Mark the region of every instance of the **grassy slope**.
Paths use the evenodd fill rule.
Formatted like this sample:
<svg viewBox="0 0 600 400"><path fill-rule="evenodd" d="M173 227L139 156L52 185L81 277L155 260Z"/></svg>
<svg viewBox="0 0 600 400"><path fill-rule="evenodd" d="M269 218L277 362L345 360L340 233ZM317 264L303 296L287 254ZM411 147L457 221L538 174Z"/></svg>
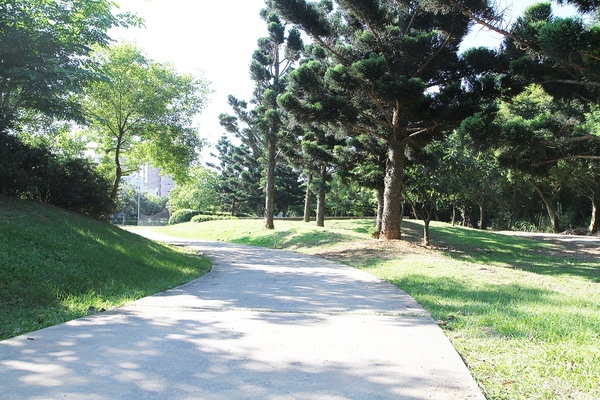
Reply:
<svg viewBox="0 0 600 400"><path fill-rule="evenodd" d="M584 259L574 255L558 254L547 244L531 240L434 223L432 227L432 239L437 249L425 249L415 244L419 241L421 227L413 221L405 221L404 228L408 241L384 243L370 239L372 221L328 221L325 230L299 222L276 221L276 231L262 230L262 221L225 221L184 224L160 228L161 232L175 236L220 240L293 250L337 260L367 271L395 284L417 299L438 321L465 361L486 395L490 399L600 399L598 380L600 373L600 269L597 259Z"/></svg>
<svg viewBox="0 0 600 400"><path fill-rule="evenodd" d="M18 201L0 197L0 340L86 315L91 312L122 305L126 302L182 284L202 275L210 269L210 262L195 255L158 244L105 223L95 221L73 213L36 203Z"/></svg>

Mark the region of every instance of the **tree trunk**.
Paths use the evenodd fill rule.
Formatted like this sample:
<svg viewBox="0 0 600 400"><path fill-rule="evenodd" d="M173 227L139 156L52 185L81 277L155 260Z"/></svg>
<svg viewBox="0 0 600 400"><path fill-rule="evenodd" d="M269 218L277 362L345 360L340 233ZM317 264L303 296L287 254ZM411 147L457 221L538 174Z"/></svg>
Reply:
<svg viewBox="0 0 600 400"><path fill-rule="evenodd" d="M265 211L264 209L265 225L265 229L274 229L274 207L275 185L276 150L275 141L276 140L270 139L267 144L268 153L267 158L267 171L265 195Z"/></svg>
<svg viewBox="0 0 600 400"><path fill-rule="evenodd" d="M600 226L599 227L600 221L600 198L596 197L592 197L594 198L591 198L592 202L592 213L589 227L589 231L591 234L595 234L599 232Z"/></svg>
<svg viewBox="0 0 600 400"><path fill-rule="evenodd" d="M317 203L316 222L318 227L324 227L325 203L326 192L327 176L327 171L325 165L321 166Z"/></svg>
<svg viewBox="0 0 600 400"><path fill-rule="evenodd" d="M320 227L324 227L324 222L325 216L324 218L325 210L325 198L326 190L323 186L319 188L317 203L316 224Z"/></svg>
<svg viewBox="0 0 600 400"><path fill-rule="evenodd" d="M115 174L115 178L110 196L111 201L114 203L116 202L118 194L118 192L123 173L122 172L122 168L120 164L120 161L118 157L119 152L117 150L117 155L115 158L116 165Z"/></svg>
<svg viewBox="0 0 600 400"><path fill-rule="evenodd" d="M457 217L457 208L455 203L452 203L452 226L455 226Z"/></svg>
<svg viewBox="0 0 600 400"><path fill-rule="evenodd" d="M406 143L395 143L390 144L388 151L388 159L386 165L386 173L384 181L385 188L384 191L384 204L382 216L382 228L380 237L386 240L401 240L402 197L403 183L405 160L405 153Z"/></svg>
<svg viewBox="0 0 600 400"><path fill-rule="evenodd" d="M115 204L117 203L118 192L120 184L123 174L120 159L120 151L123 144L122 140L124 133L120 132L115 149L115 179L112 190L110 196L111 201Z"/></svg>
<svg viewBox="0 0 600 400"><path fill-rule="evenodd" d="M308 223L309 221L310 223L311 207L311 196L310 185L312 181L312 175L310 172L307 177L306 188L305 200L304 209L304 216L303 221Z"/></svg>
<svg viewBox="0 0 600 400"><path fill-rule="evenodd" d="M482 230L485 228L485 219L484 221L485 214L484 201L482 201L477 203L479 207L480 214L479 223L479 229Z"/></svg>
<svg viewBox="0 0 600 400"><path fill-rule="evenodd" d="M377 208L376 225L375 229L377 237L378 237L382 229L382 219L384 200L384 189L382 188L378 188L377 191Z"/></svg>
<svg viewBox="0 0 600 400"><path fill-rule="evenodd" d="M424 230L423 245L426 246L430 246L430 231L429 229L431 218L427 217L429 218L424 218Z"/></svg>
<svg viewBox="0 0 600 400"><path fill-rule="evenodd" d="M559 233L560 229L559 218L554 206L554 202L556 201L556 198L561 189L559 187L556 191L552 196L549 196L537 182L531 181L532 184L542 199L544 203L549 217L551 222L553 233Z"/></svg>

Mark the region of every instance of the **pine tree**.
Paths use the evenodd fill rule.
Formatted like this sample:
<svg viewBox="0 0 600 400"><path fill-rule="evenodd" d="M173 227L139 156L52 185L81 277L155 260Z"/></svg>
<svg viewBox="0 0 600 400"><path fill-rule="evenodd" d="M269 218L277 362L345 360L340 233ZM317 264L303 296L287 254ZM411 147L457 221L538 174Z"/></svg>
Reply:
<svg viewBox="0 0 600 400"><path fill-rule="evenodd" d="M301 0L272 0L271 4L284 19L296 25L310 36L330 61L312 60L305 63L289 75L289 92L280 97L280 103L300 118L340 127L350 136L369 135L386 142L387 153L381 238L388 240L401 239L401 227L403 179L407 148L425 145L432 137L450 132L463 118L474 110L481 100L481 91L495 86L495 80L482 73L494 65L489 61L495 57L494 51L481 49L471 51L459 57L458 48L470 25L470 19L460 13L439 7L431 1L391 0L354 1L338 0L335 7L331 1L324 0L318 4Z"/></svg>
<svg viewBox="0 0 600 400"><path fill-rule="evenodd" d="M281 156L278 145L286 134L285 125L283 121L284 117L277 103L277 96L282 93L285 86L283 79L298 59L303 45L299 31L295 29L288 29L278 16L268 7L260 12L267 25L269 36L258 40L258 49L253 53L250 69L250 75L255 83L255 88L252 102L255 106L253 110L248 110L248 104L231 97L229 102L236 116L221 116L221 123L238 137L249 147L261 154L261 159L265 167L265 206L264 210L265 224L266 229L274 229L274 220L276 181L275 173L277 163Z"/></svg>

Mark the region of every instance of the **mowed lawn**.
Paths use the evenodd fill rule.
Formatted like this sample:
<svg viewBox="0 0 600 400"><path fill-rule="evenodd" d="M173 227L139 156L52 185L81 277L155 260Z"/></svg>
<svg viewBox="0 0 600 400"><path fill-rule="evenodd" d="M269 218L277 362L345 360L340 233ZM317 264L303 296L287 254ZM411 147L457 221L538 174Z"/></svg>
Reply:
<svg viewBox="0 0 600 400"><path fill-rule="evenodd" d="M210 261L188 252L158 244L104 222L99 222L77 214L38 203L17 201L0 196L0 340L5 339L87 315L123 305L130 301L180 285L201 276L210 270Z"/></svg>
<svg viewBox="0 0 600 400"><path fill-rule="evenodd" d="M405 240L391 243L385 243L371 238L373 220L342 220L326 221L326 229L302 222L276 221L274 231L264 230L260 220L240 220L183 224L153 229L172 236L227 241L296 251L339 261L364 270L393 283L410 294L430 312L461 355L486 396L491 399L600 399L600 260L598 256L540 241L436 223L432 223L432 249L419 246L422 228L419 222L406 220L403 224Z"/></svg>

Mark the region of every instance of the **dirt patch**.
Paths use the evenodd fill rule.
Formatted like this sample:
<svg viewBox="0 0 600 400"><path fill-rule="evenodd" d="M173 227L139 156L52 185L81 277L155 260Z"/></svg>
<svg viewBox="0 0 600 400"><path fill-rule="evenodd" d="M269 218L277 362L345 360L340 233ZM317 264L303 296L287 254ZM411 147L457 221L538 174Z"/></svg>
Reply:
<svg viewBox="0 0 600 400"><path fill-rule="evenodd" d="M403 224L403 240L386 242L378 240L357 241L350 243L346 242L342 245L317 250L314 255L344 263L367 265L374 260L384 260L401 257L403 255L412 255L416 254L429 255L438 255L440 251L449 252L469 252L486 251L473 248L468 249L458 249L450 248L443 242L434 240L434 247L422 247L422 227L416 224ZM497 233L512 236L518 236L549 244L541 253L566 259L600 262L600 237L596 236L567 235L535 233L513 232L506 231Z"/></svg>
<svg viewBox="0 0 600 400"><path fill-rule="evenodd" d="M503 231L498 233L510 236L514 236L523 237L550 244L551 246L547 248L547 253L556 256L579 259L588 261L591 260L596 260L600 261L600 236L594 236L571 235L559 234L533 233Z"/></svg>

